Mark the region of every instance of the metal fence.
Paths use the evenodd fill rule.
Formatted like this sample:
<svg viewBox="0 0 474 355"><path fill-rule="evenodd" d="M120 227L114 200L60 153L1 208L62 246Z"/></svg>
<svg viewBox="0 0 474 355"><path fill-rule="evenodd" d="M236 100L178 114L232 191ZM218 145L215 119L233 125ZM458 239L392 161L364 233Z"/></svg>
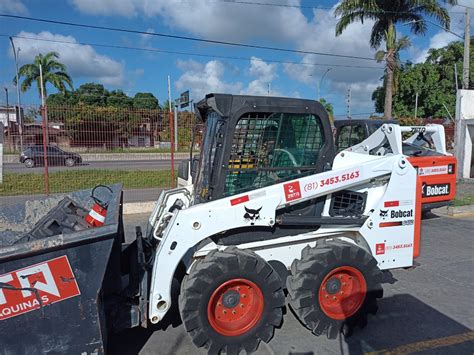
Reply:
<svg viewBox="0 0 474 355"><path fill-rule="evenodd" d="M93 187L97 184L105 184L122 182L131 200L153 200L157 198L160 189L173 187L175 180L175 171L180 160L188 158L191 146L198 151L202 133L200 127L195 125L195 115L190 112L179 112L176 118L171 112L156 110L104 107L79 106L49 106L43 110L39 107L32 106L25 109L22 128L13 121L5 130L4 153L4 178L0 188L0 208L10 203L21 200L26 195L54 194Z"/></svg>
<svg viewBox="0 0 474 355"><path fill-rule="evenodd" d="M129 201L143 201L156 200L160 190L174 186L176 170L180 160L188 159L191 145L195 151L199 150L202 137L202 125L196 125L194 113L188 112L179 112L176 117L168 111L77 105L75 106L49 106L44 111L38 106L24 107L22 111L24 118L21 133L19 125L15 122L6 125L3 150L3 181L0 185L0 208L12 203L28 199L33 195L53 194L89 188L99 184L123 183L125 191L125 199ZM428 123L444 123L440 121L417 119L400 119L400 124L409 124L422 125ZM454 125L445 125L448 150L453 148Z"/></svg>

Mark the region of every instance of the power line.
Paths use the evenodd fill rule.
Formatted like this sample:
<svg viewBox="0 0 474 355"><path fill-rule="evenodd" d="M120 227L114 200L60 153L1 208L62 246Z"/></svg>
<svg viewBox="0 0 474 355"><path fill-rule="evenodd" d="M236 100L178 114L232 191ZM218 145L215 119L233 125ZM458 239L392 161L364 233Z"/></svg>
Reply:
<svg viewBox="0 0 474 355"><path fill-rule="evenodd" d="M331 7L307 6L300 5L282 4L273 3L257 2L246 1L234 0L216 0L215 2L219 3L223 3L241 5L267 6L272 7L292 8L305 9L313 9L330 10L333 8Z"/></svg>
<svg viewBox="0 0 474 355"><path fill-rule="evenodd" d="M269 50L282 52L302 54L309 54L333 57L375 61L374 58L355 56L330 53L310 51L299 50L259 45L254 45L246 43L232 42L208 39L195 37L183 36L137 30L123 28L83 24L80 23L54 20L16 15L0 14L1 17L46 23L93 29L119 32L154 36L166 38L192 41L204 43L223 45L257 49Z"/></svg>
<svg viewBox="0 0 474 355"><path fill-rule="evenodd" d="M262 6L269 7L292 8L302 9L323 10L331 10L334 8L330 7L313 6L303 5L280 4L276 3L258 2L235 0L215 0L214 3L232 4L239 5ZM381 10L379 11L371 11L371 13L384 13L389 14L404 13L408 13L410 12L392 11ZM448 10L448 12L457 13L463 13L458 11L452 11Z"/></svg>
<svg viewBox="0 0 474 355"><path fill-rule="evenodd" d="M349 115L353 116L357 116L370 115L377 114L374 112L367 112L363 113L352 113ZM342 112L340 113L334 113L334 116L347 116L347 112L343 113Z"/></svg>
<svg viewBox="0 0 474 355"><path fill-rule="evenodd" d="M89 46L117 49L133 50L169 54L175 54L199 57L214 58L235 60L248 61L252 60L264 62L298 65L313 66L344 67L343 68L369 69L376 70L383 70L383 67L367 66L350 65L326 63L320 63L300 62L279 60L264 58L246 57L228 56L209 54L202 54L194 52L190 52L174 51L161 49L141 47L136 47L116 45L87 42L78 42L37 38L33 37L9 35L5 34L0 34L1 37L11 37L19 39L66 44L77 45L91 45Z"/></svg>

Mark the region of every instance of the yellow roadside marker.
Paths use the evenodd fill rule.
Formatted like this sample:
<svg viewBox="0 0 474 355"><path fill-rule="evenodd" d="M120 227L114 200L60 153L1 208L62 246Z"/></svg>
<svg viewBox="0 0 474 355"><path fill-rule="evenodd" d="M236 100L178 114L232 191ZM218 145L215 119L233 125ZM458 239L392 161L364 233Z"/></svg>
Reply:
<svg viewBox="0 0 474 355"><path fill-rule="evenodd" d="M386 349L384 350L365 353L367 355L400 355L429 350L437 348L445 347L470 341L474 341L474 331L470 331L456 335L440 338L412 343L410 344L404 345L391 349Z"/></svg>

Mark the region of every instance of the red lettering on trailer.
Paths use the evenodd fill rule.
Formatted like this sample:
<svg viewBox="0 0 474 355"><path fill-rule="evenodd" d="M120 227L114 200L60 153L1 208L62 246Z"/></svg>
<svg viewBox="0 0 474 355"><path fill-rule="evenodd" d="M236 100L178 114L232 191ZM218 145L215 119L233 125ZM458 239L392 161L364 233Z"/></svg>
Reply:
<svg viewBox="0 0 474 355"><path fill-rule="evenodd" d="M287 183L283 185L284 187L285 197L287 202L295 200L301 198L301 189L299 181L294 181L296 182Z"/></svg>
<svg viewBox="0 0 474 355"><path fill-rule="evenodd" d="M400 203L399 201L386 201L385 200L384 205L385 208L390 207L397 207L401 204Z"/></svg>
<svg viewBox="0 0 474 355"><path fill-rule="evenodd" d="M231 207L232 206L246 202L250 201L249 200L249 196L248 195L244 195L240 197L230 200Z"/></svg>
<svg viewBox="0 0 474 355"><path fill-rule="evenodd" d="M80 295L80 291L73 272L66 255L40 263L2 275L0 275L0 282L9 285L0 288L0 320L11 318L40 308L41 307L65 300ZM36 293L31 291L36 289Z"/></svg>
<svg viewBox="0 0 474 355"><path fill-rule="evenodd" d="M376 255L380 255L385 254L385 243L379 243L375 246L376 251Z"/></svg>

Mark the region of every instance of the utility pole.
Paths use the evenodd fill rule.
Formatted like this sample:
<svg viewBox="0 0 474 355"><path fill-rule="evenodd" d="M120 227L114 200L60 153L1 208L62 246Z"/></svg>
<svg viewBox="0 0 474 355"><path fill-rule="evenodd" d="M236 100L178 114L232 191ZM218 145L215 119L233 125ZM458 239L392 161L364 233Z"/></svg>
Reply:
<svg viewBox="0 0 474 355"><path fill-rule="evenodd" d="M347 116L350 120L351 118L351 88L350 86L348 90L347 103Z"/></svg>
<svg viewBox="0 0 474 355"><path fill-rule="evenodd" d="M18 54L20 50L20 48L18 48L18 53L16 50L13 39L12 37L9 37L11 43L14 56L15 63L16 69L16 84L17 98L18 108L17 121L20 138L20 150L23 151L23 118L22 114L23 114L21 106L20 93L19 73L18 64Z"/></svg>
<svg viewBox="0 0 474 355"><path fill-rule="evenodd" d="M465 19L465 24L464 43L464 47L463 70L463 84L462 86L464 90L470 89L469 88L469 67L470 65L469 61L470 51L470 8L466 6Z"/></svg>

